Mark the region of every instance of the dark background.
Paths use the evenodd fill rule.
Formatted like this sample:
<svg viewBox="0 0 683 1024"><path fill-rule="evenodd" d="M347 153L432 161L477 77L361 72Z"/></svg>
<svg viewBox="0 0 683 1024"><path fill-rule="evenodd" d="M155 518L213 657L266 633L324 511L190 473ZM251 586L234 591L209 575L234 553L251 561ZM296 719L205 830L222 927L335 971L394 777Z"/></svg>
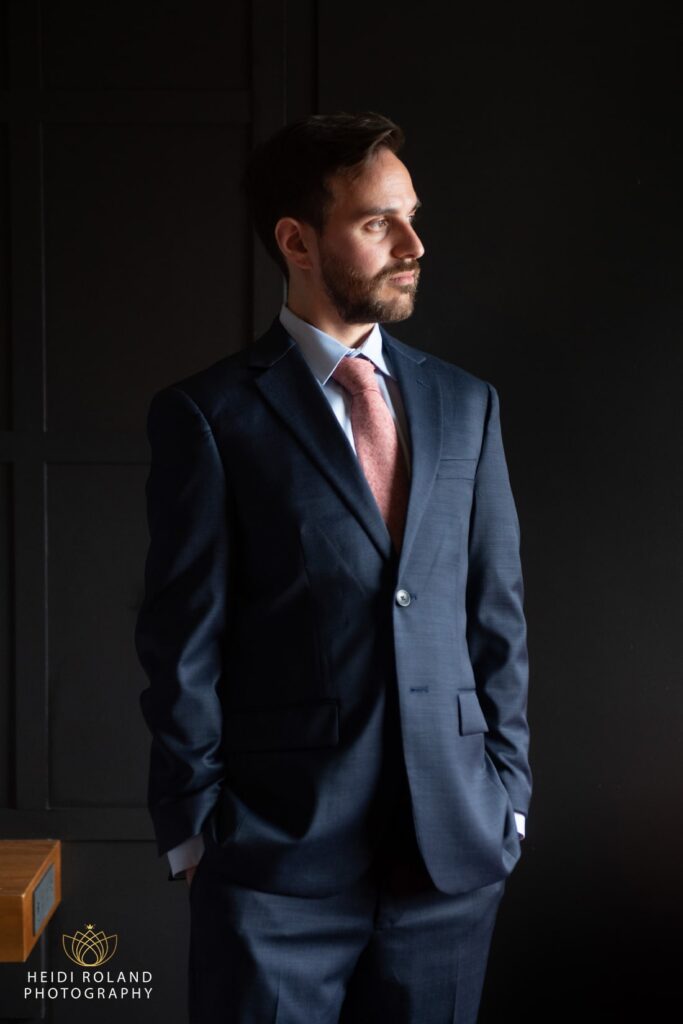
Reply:
<svg viewBox="0 0 683 1024"><path fill-rule="evenodd" d="M279 279L252 238L237 185L250 147L289 118L316 110L377 108L401 123L409 137L405 157L424 207L419 228L426 246L418 310L395 334L492 381L501 395L504 436L522 527L532 670L530 709L536 787L523 859L510 882L494 942L480 1023L670 1021L678 1008L682 892L681 764L682 402L683 362L681 4L470 5L346 3L195 0L165 3L3 0L0 14L0 836L59 836L63 841L64 900L30 966L65 969L60 937L91 921L120 937L115 969L154 971L151 1003L23 1002L24 968L0 968L0 1020L149 1022L184 1021L188 914L186 887L167 883L144 806L148 740L137 706L144 680L131 643L146 544L143 494L147 457L143 418L153 390L246 344L277 313Z"/></svg>

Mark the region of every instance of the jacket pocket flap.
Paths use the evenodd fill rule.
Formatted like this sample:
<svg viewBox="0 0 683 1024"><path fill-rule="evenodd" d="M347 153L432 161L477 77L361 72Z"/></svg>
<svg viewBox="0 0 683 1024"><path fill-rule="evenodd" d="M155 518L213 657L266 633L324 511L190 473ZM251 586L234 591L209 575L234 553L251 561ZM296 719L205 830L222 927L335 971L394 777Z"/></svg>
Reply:
<svg viewBox="0 0 683 1024"><path fill-rule="evenodd" d="M442 478L451 478L474 479L476 473L477 459L467 458L460 458L445 456L439 460L437 475Z"/></svg>
<svg viewBox="0 0 683 1024"><path fill-rule="evenodd" d="M460 727L460 731L461 735L468 735L478 733L488 732L488 727L475 690L459 691L458 696Z"/></svg>
<svg viewBox="0 0 683 1024"><path fill-rule="evenodd" d="M224 720L223 736L226 749L230 751L254 751L312 749L337 746L339 739L339 718L337 701L331 699L284 707L232 712L227 713Z"/></svg>

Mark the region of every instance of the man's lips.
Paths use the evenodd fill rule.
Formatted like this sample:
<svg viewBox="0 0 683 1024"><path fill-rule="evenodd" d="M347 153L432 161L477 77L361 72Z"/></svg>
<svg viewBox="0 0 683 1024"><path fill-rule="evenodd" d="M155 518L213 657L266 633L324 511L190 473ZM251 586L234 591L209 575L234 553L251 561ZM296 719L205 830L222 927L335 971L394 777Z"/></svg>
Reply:
<svg viewBox="0 0 683 1024"><path fill-rule="evenodd" d="M409 284L414 282L415 278L415 272L405 272L394 275L389 276L389 280L395 283L400 284Z"/></svg>

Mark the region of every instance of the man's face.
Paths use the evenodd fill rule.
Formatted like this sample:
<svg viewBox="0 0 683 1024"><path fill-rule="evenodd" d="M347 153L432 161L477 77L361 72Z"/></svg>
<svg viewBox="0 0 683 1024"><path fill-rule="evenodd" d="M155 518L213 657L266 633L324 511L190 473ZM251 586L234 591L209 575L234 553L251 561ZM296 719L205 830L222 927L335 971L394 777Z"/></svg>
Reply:
<svg viewBox="0 0 683 1024"><path fill-rule="evenodd" d="M381 148L356 178L336 174L327 184L334 197L322 231L318 236L319 271L322 284L342 320L350 324L400 321L410 316L414 307L420 269L417 261L423 255L424 249L412 225L419 202L415 194L410 176L404 164L389 149Z"/></svg>

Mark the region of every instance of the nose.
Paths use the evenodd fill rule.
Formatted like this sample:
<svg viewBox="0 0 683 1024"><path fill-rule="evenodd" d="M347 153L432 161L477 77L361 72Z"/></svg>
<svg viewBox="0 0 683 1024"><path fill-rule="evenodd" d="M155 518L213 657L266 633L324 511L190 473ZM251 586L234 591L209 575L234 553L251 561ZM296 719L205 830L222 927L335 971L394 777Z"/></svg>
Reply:
<svg viewBox="0 0 683 1024"><path fill-rule="evenodd" d="M421 241L415 230L409 222L405 222L401 227L395 241L392 253L396 258L406 259L410 258L414 259L418 259L422 257L425 251Z"/></svg>

